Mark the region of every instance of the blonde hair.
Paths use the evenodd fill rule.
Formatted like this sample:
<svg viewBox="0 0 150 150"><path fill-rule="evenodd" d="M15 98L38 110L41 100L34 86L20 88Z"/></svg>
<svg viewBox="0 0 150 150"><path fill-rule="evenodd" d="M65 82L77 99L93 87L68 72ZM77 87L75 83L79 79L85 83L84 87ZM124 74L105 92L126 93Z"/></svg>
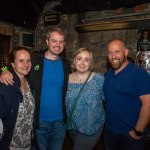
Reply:
<svg viewBox="0 0 150 150"><path fill-rule="evenodd" d="M90 53L91 57L91 65L90 70L94 69L93 68L93 55L91 50L87 48L83 47L84 48L80 48L75 51L72 56L71 63L71 67L74 72L76 69L74 62L75 59L77 55L83 52L87 52Z"/></svg>

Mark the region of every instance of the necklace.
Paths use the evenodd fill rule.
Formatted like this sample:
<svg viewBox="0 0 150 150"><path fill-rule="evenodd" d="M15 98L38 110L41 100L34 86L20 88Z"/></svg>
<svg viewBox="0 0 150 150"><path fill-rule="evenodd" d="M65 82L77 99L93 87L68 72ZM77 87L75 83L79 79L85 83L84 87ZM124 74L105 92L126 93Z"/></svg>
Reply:
<svg viewBox="0 0 150 150"><path fill-rule="evenodd" d="M82 75L82 77L80 76L81 77L77 76L76 78L77 82L82 83L85 81L89 73L88 73L84 75Z"/></svg>
<svg viewBox="0 0 150 150"><path fill-rule="evenodd" d="M78 82L82 82L86 79L83 78L78 80L80 81Z"/></svg>

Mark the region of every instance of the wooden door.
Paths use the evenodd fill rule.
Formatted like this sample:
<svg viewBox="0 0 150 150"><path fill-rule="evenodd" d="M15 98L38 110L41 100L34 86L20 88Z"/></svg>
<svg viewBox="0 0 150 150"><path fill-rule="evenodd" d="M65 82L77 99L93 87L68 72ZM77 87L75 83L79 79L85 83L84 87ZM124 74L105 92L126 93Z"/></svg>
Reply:
<svg viewBox="0 0 150 150"><path fill-rule="evenodd" d="M8 65L7 64L7 60L9 59L7 59L9 54L10 48L10 36L8 36L0 35L0 67Z"/></svg>

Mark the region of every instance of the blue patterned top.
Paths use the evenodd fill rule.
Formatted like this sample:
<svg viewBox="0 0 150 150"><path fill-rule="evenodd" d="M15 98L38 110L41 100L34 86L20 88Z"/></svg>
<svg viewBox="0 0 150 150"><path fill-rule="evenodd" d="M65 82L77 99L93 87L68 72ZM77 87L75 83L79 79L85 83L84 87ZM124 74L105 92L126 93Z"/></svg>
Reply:
<svg viewBox="0 0 150 150"><path fill-rule="evenodd" d="M72 121L73 129L79 131L84 134L89 135L95 134L100 127L103 126L103 125L105 121L105 114L102 100L104 99L103 88L104 79L103 75L99 73L95 73L95 74L91 80L87 82L83 90L82 91L77 103L75 110L72 116ZM76 97L83 83L69 83L68 85L68 89L66 97L66 106L67 114L69 117L72 112L73 107L75 100Z"/></svg>

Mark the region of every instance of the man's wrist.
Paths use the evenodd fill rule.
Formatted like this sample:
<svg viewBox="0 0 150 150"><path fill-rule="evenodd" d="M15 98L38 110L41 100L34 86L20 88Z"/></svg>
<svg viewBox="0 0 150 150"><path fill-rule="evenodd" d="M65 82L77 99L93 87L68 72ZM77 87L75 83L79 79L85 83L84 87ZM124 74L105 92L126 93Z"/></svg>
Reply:
<svg viewBox="0 0 150 150"><path fill-rule="evenodd" d="M143 136L143 132L139 131L135 129L134 128L134 132L136 136Z"/></svg>

